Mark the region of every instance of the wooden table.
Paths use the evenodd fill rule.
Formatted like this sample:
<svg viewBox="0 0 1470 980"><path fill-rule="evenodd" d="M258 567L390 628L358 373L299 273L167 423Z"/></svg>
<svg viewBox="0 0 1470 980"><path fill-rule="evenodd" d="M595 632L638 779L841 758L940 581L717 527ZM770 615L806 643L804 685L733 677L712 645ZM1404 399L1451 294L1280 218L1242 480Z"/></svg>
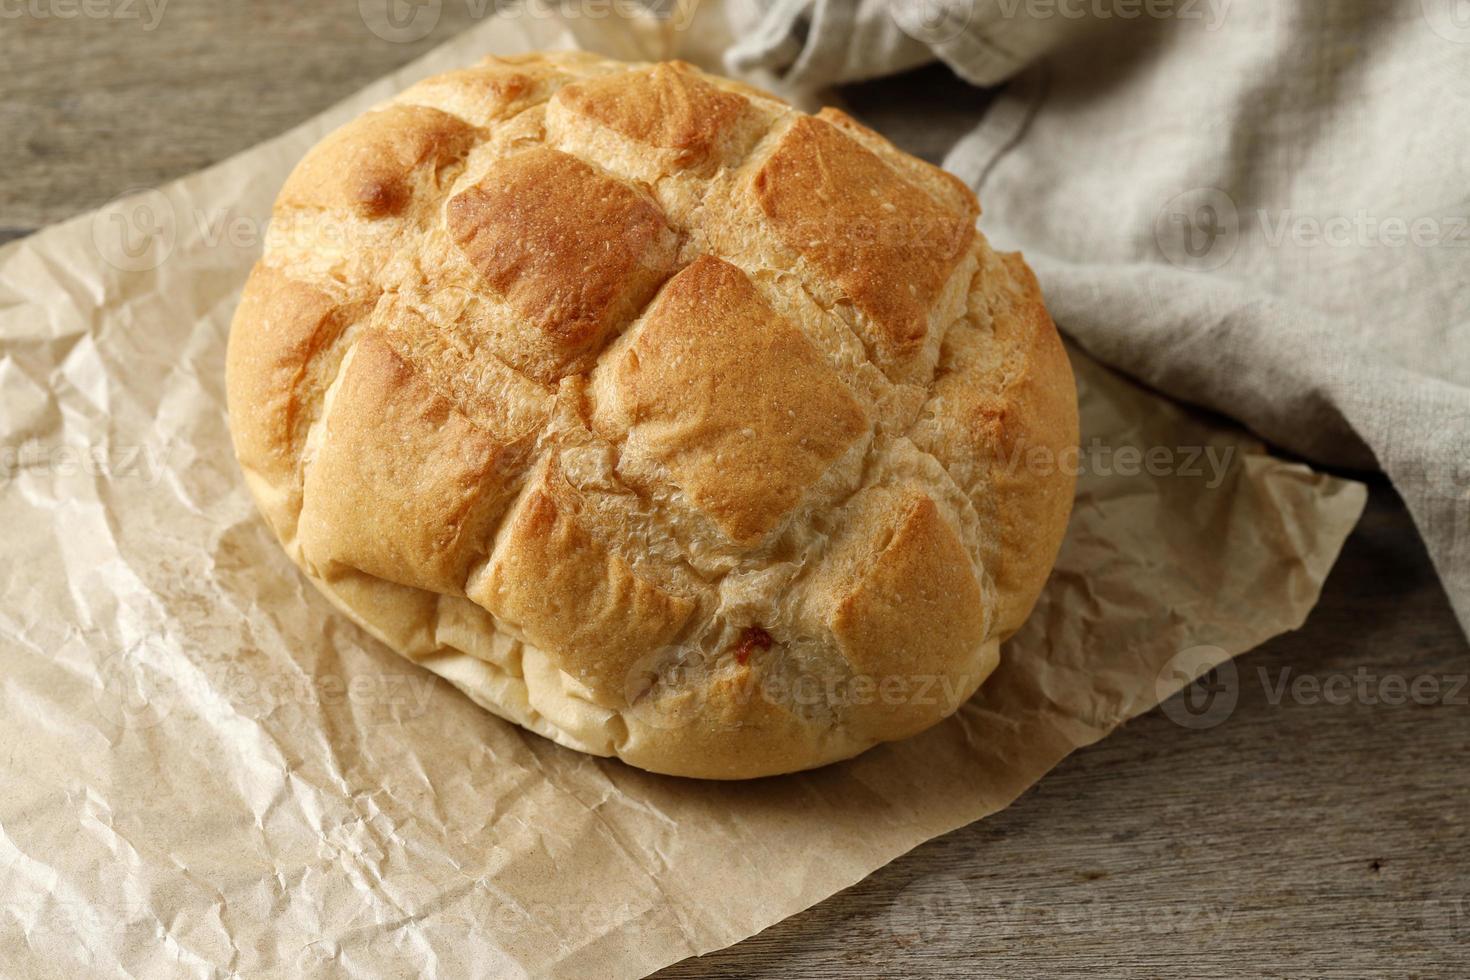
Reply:
<svg viewBox="0 0 1470 980"><path fill-rule="evenodd" d="M1008 811L917 849L848 891L735 947L669 968L667 977L1120 976L1470 976L1470 686L1470 654L1404 507L1387 484L1375 480L1369 508L1306 627L1239 659L1240 705L1225 724L1202 732L1180 728L1159 710L1068 761ZM366 30L353 0L218 2L172 0L155 26L145 3L103 2L113 16L62 18L70 0L5 0L0 25L0 241L215 162L293 125L469 25L478 5L445 3L437 29L415 44L389 44ZM917 153L936 159L984 100L933 68L901 80L866 85L845 93L853 109ZM1442 703L1390 705L1354 695L1343 705L1310 695L1311 685L1342 675L1351 689L1430 678ZM1284 672L1288 687L1306 676L1306 695L1277 694ZM917 97L936 110L918 124L909 108Z"/></svg>

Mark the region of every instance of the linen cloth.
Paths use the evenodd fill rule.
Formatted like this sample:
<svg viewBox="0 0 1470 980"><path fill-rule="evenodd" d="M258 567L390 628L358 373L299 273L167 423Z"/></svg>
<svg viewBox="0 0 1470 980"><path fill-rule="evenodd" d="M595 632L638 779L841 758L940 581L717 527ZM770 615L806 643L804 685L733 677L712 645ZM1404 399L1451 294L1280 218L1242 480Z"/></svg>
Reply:
<svg viewBox="0 0 1470 980"><path fill-rule="evenodd" d="M876 77L940 59L973 85L1005 85L973 130L955 145L944 164L975 187L987 212L980 225L999 247L1022 249L1036 270L1058 325L1091 353L1169 395L1232 416L1269 441L1321 464L1385 472L1412 512L1460 621L1470 633L1470 135L1470 0L745 0L734 7L741 38L725 53L729 68L771 70L796 90Z"/></svg>

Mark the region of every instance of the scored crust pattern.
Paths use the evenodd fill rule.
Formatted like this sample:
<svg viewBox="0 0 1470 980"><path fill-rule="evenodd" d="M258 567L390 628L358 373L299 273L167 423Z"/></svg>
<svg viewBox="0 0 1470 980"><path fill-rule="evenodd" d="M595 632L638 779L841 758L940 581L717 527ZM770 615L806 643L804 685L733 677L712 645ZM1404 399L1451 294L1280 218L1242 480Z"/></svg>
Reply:
<svg viewBox="0 0 1470 980"><path fill-rule="evenodd" d="M233 440L252 493L289 555L338 607L399 652L441 674L490 710L560 743L658 771L727 779L809 768L924 729L955 710L996 666L998 645L1026 619L1053 561L1069 512L1074 481L1063 463L1077 440L1075 392L1065 354L1025 263L993 251L975 229L979 204L960 181L907 155L835 109L808 116L761 92L677 62L637 66L566 52L497 59L424 81L330 136L303 160L280 193L265 254L248 281L231 333L227 379Z"/></svg>

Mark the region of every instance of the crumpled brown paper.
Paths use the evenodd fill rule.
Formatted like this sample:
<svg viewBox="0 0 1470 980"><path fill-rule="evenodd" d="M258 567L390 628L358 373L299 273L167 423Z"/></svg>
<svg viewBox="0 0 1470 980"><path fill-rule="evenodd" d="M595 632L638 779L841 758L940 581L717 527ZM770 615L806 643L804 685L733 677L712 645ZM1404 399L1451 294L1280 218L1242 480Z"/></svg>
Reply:
<svg viewBox="0 0 1470 980"><path fill-rule="evenodd" d="M526 17L491 21L288 135L200 174L66 223L0 250L0 733L5 770L0 802L0 973L7 975L212 975L635 976L739 940L857 881L920 842L1001 809L1066 755L1156 704L1211 666L1302 622L1364 501L1363 488L1273 458L1240 432L1188 414L1074 353L1085 430L1078 458L1020 463L1081 468L1076 512L1058 567L1029 624L1006 648L1002 668L957 716L922 736L813 773L729 785L659 777L565 750L487 715L441 680L397 657L338 616L289 563L253 508L230 453L222 393L226 328L276 190L293 162L326 131L415 78L493 53L584 43L620 57L649 56L649 36L617 20L582 26Z"/></svg>

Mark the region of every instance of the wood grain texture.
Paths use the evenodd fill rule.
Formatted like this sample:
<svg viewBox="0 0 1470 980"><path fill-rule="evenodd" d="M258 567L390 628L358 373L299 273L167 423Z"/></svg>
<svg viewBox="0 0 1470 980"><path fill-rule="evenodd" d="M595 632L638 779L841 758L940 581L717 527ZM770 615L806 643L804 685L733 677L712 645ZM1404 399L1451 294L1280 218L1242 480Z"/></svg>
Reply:
<svg viewBox="0 0 1470 980"><path fill-rule="evenodd" d="M1470 654L1402 503L1382 482L1307 626L1237 660L1238 706L1222 725L1204 730L1182 727L1158 710L1068 761L1008 811L923 846L854 887L736 947L671 967L666 977L1137 976L1222 977L1464 976L1470 957L1470 766L1470 688L1450 690L1470 673ZM444 3L438 27L416 44L383 42L365 27L354 0L259 0L231 4L172 0L154 30L129 20L25 16L0 22L0 241L199 168L279 133L440 42L473 20L475 4ZM936 160L985 100L938 69L847 91L852 110L925 158ZM1388 677L1437 685L1440 703L1393 705L1276 694L1282 679L1346 677L1352 687L1361 668L1373 690Z"/></svg>

